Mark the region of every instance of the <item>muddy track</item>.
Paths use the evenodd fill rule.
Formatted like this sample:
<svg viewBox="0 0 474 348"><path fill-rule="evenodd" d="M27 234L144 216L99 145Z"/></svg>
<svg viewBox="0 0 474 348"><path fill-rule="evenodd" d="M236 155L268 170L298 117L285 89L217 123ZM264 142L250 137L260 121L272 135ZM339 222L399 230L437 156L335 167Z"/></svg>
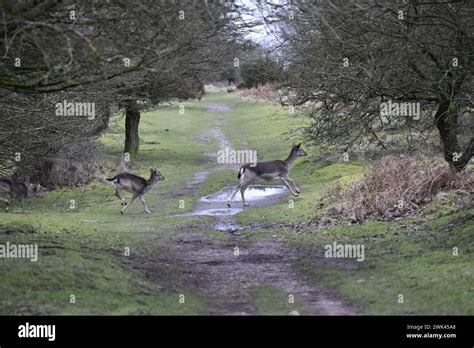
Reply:
<svg viewBox="0 0 474 348"><path fill-rule="evenodd" d="M296 252L278 241L269 241L249 242L244 235L230 235L227 241L223 243L216 242L211 237L198 233L184 233L176 238L176 259L187 271L187 282L207 298L212 305L207 314L231 315L259 314L254 303L251 292L258 287L271 287L279 290L287 296L293 295L298 308L304 307L302 314L329 315L340 315L355 314L354 310L341 301L336 299L328 292L310 286L298 278L293 266L294 262L298 260L299 256Z"/></svg>
<svg viewBox="0 0 474 348"><path fill-rule="evenodd" d="M255 306L252 291L259 287L271 287L280 291L286 296L293 295L298 308L304 308L301 314L313 314L332 315L355 314L355 310L335 297L327 291L310 286L295 271L294 264L301 258L300 251L277 240L250 241L245 234L233 233L222 231L227 237L226 241L217 240L207 234L201 233L195 228L185 228L182 233L176 236L169 245L167 255L159 263L174 264L182 282L208 300L210 305L206 314L231 315L260 314ZM220 128L225 120L225 112L230 110L229 106L221 104L211 104L207 108L208 112L219 112L215 125L202 136L203 141L217 141L220 147L233 147ZM213 170L212 165L210 170L195 173L185 189L190 193L195 193ZM235 215L216 216L216 222L228 226L235 224ZM216 161L216 153L206 153L206 161ZM227 169L238 170L239 165L229 165ZM207 229L215 229L215 223ZM319 267L326 267L322 261ZM146 273L154 271L150 268Z"/></svg>

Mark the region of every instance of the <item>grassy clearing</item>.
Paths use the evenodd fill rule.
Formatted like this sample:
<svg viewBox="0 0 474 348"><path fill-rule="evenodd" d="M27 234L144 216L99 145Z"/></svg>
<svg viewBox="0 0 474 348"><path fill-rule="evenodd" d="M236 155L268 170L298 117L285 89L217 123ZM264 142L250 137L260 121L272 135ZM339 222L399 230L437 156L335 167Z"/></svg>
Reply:
<svg viewBox="0 0 474 348"><path fill-rule="evenodd" d="M360 263L352 260L343 260L325 268L314 267L314 259L300 259L297 268L301 273L309 275L315 285L331 288L359 308L360 313L373 314L473 314L474 278L474 240L471 235L474 228L473 209L458 214L450 208L450 201L434 208L435 215L419 214L415 222L411 221L414 217L392 222L369 222L359 225L345 225L319 230L305 229L298 233L287 229L263 229L244 232L254 239L267 239L276 234L283 240L298 246L313 247L316 254L323 254L325 245L335 242L349 244L364 244L366 260ZM320 212L318 201L326 188L337 183L346 184L360 177L367 166L362 162L344 162L323 166L315 161L313 156L297 161L290 175L300 187L302 194L297 199L289 195L288 200L278 205L250 209L237 216L238 223L245 224L271 222L284 222L303 223ZM290 115L283 109L266 101L252 102L245 100L237 104L227 125L226 132L235 144L244 139L249 148L258 150L259 158L265 160L286 157L292 143L301 141L294 130L302 121L298 116ZM453 256L452 248L457 246L460 250L459 256ZM404 304L398 304L398 294L404 295ZM224 185L224 178L221 174L217 179ZM317 154L317 149L311 149L310 154ZM401 227L411 224L413 228Z"/></svg>
<svg viewBox="0 0 474 348"><path fill-rule="evenodd" d="M314 246L320 246L314 251L321 254L325 252L324 245L334 243L361 244L365 245L365 261L360 263L353 260L340 260L334 268L315 269L312 258L300 259L298 265L300 271L310 275L314 283L337 289L338 293L356 305L362 313L375 314L473 314L472 297L474 278L472 272L474 264L472 255L474 250L472 240L473 217L474 209L462 213L449 215L441 221L415 221L411 224L406 221L394 222L370 222L353 226L340 226L318 231L303 231L307 238L303 239L298 236L286 234L286 240L296 243L310 243ZM459 249L459 256L453 256L453 249L456 245ZM403 295L404 303L398 303L399 294Z"/></svg>
<svg viewBox="0 0 474 348"><path fill-rule="evenodd" d="M159 167L166 179L158 184L147 196L147 202L153 215L144 214L140 204L134 204L123 218L119 213L120 207L118 199L113 195L113 186L103 183L94 183L84 188L58 190L48 193L44 199L31 200L25 206L27 213L23 214L19 208L15 208L8 214L0 213L2 229L15 226L25 229L34 229L36 233L0 234L0 243L37 244L41 253L37 264L28 260L1 259L0 307L2 314L126 314L197 314L203 307L206 301L182 286L179 293L186 293L186 306L179 304L177 292L172 292L127 267L127 258L123 254L128 246L132 255L146 249L157 256L166 249L168 239L181 232L186 225L180 218L167 218L168 214L184 211L179 206L179 200L184 199L186 209L192 209L193 196L179 194L182 187L195 171L204 169L201 163L203 151L207 151L206 144L199 140L200 134L213 123L214 115L204 112L204 103L185 103L185 115L179 114L177 106L143 114L140 128L142 145L140 156L129 164L134 172L148 177L150 167ZM123 135L123 118L112 119L112 127L101 139L107 149L107 161L112 173L116 160L120 157ZM68 297L75 293L76 303L70 305ZM175 283L180 287L178 278Z"/></svg>
<svg viewBox="0 0 474 348"><path fill-rule="evenodd" d="M165 177L146 197L152 215L143 214L141 205L136 202L123 217L119 215L120 206L111 186L102 182L96 182L84 188L51 191L43 200L31 200L26 205L26 215L17 206L9 213L0 213L0 243L39 243L40 261L0 259L0 314L204 314L208 305L203 297L188 289L176 271L163 267L157 279L151 279L131 266L134 255L158 259L169 252L168 245L176 235L192 228L224 242L228 238L225 234L207 229L213 219L209 217L169 217L169 215L191 209L195 198L237 183L237 173L230 170L214 170L196 195L182 190L195 172L210 169L210 164L203 160L203 152L216 151L216 143L203 141L200 135L213 125L219 114L205 112L206 103L224 103L233 107L224 120L223 130L236 149L257 149L260 161L287 157L292 143L301 141L297 130L303 119L267 102L243 100L234 94L221 93L207 96L205 102L185 102L185 115L179 114L177 105L142 114L140 155L129 164L134 172L148 177L150 167L158 167ZM315 285L330 288L359 308L361 314L472 314L474 250L472 209L460 213L450 209L448 202L412 217L394 222L369 222L358 225L343 225L318 230L304 229L297 234L294 230L279 228L244 231L253 240L272 238L272 234L296 248L312 248L314 256L323 255L325 245L333 242L365 245L365 261L342 260L335 262L303 256L295 266L296 271L309 277ZM342 162L325 166L315 161L318 149L307 149L311 156L298 160L291 173L303 193L297 198L291 197L277 205L250 209L236 216L239 224L279 222L304 223L320 211L319 201L325 189L335 183L348 183L360 177L367 165L360 162ZM262 314L285 314L296 308L288 307L287 298L273 288L262 287L254 290L255 304ZM117 117L111 121L111 127L101 139L105 146L108 170L104 175L111 175L121 154L124 119ZM179 293L186 293L186 306L178 303ZM404 304L397 304L398 294L404 294ZM70 294L76 295L76 304L69 304ZM459 256L451 255L454 246L459 247ZM122 255L128 246L133 258ZM16 226L23 232L6 233ZM185 209L179 209L180 199L185 201ZM322 260L324 267L314 264ZM71 210L71 199L76 205Z"/></svg>

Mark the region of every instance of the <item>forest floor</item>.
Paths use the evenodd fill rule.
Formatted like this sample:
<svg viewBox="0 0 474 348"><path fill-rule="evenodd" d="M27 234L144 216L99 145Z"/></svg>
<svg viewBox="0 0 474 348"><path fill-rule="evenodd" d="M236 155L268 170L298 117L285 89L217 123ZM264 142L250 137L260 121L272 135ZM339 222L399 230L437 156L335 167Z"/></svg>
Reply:
<svg viewBox="0 0 474 348"><path fill-rule="evenodd" d="M150 314L165 315L188 314L323 314L473 314L474 225L473 208L455 212L448 201L436 201L416 214L394 221L371 221L360 224L342 223L317 229L306 222L322 211L319 204L325 189L336 183L348 183L361 177L368 164L360 161L318 163L315 149L305 149L310 155L297 161L290 175L301 189L300 197L293 197L285 190L262 199L249 199L250 207L242 207L238 200L228 209L224 200L208 201L224 189L237 185L238 164L218 164L217 152L226 148L257 150L259 161L286 158L292 144L301 141L300 128L305 119L269 102L240 98L237 94L216 93L207 95L203 100L171 105L142 115L140 129L141 144L140 154L127 165L133 173L148 177L150 167L157 167L165 177L145 196L152 214L145 214L138 201L123 216L112 186L101 180L83 187L48 192L45 198L29 200L24 213L17 205L8 213L0 212L0 244L38 244L39 254L38 262L22 259L0 259L0 314ZM101 140L105 148L106 175L113 174L121 155L124 130L124 118L116 115ZM325 257L326 246L335 244L364 245L364 260ZM281 185L280 181L266 184Z"/></svg>

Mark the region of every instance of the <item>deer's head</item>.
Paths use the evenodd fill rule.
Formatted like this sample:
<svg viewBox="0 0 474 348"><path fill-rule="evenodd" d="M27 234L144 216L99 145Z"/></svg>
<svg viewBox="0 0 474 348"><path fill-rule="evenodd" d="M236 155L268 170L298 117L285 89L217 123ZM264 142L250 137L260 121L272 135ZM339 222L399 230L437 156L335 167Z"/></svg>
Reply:
<svg viewBox="0 0 474 348"><path fill-rule="evenodd" d="M292 153L296 156L306 156L307 154L301 147L301 143L297 144L299 145L293 145L292 149Z"/></svg>
<svg viewBox="0 0 474 348"><path fill-rule="evenodd" d="M33 197L40 197L40 198L44 197L44 190L41 186L40 184L30 184L32 183L28 184L28 196Z"/></svg>
<svg viewBox="0 0 474 348"><path fill-rule="evenodd" d="M149 181L155 182L166 179L162 175L158 169L156 169L150 168L150 179Z"/></svg>

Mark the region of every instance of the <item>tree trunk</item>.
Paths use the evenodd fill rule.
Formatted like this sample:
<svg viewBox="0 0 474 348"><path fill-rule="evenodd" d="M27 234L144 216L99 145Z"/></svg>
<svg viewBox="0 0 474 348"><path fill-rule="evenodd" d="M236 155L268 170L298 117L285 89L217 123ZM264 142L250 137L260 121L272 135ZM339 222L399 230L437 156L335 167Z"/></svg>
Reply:
<svg viewBox="0 0 474 348"><path fill-rule="evenodd" d="M109 125L109 122L111 114L111 109L109 104L108 106L104 106L100 112L99 112L98 116L95 120L95 123L93 129L91 130L91 134L97 136L107 129Z"/></svg>
<svg viewBox="0 0 474 348"><path fill-rule="evenodd" d="M474 139L472 139L464 150L460 147L458 139L458 115L457 110L448 99L441 102L435 115L436 124L439 131L444 150L444 156L446 160L453 169L459 172L463 170L470 160L473 155L474 147Z"/></svg>
<svg viewBox="0 0 474 348"><path fill-rule="evenodd" d="M137 106L136 101L130 101L125 104L125 111L126 115L125 124L125 142L124 153L128 153L132 155L137 155L139 151L139 129L140 113Z"/></svg>

